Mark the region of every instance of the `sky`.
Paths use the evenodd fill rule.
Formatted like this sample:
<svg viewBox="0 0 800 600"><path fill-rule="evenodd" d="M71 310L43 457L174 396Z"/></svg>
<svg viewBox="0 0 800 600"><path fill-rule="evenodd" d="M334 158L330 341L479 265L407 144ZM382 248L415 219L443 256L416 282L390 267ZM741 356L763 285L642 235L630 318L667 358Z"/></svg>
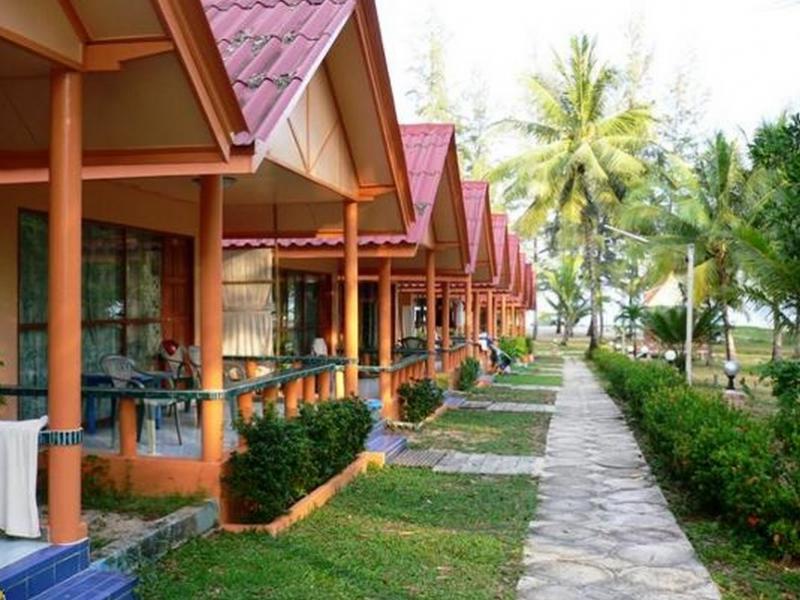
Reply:
<svg viewBox="0 0 800 600"><path fill-rule="evenodd" d="M489 82L492 113L498 119L518 112L523 98L520 81L525 72L549 71L554 50L564 52L571 34L585 33L596 38L601 58L614 65L623 64L628 48L625 32L633 19L642 20L647 45L653 54L652 84L656 103L663 96L678 69L688 62L707 99L704 129L709 132L721 129L732 135L750 135L763 119L773 117L788 108L800 108L800 80L795 63L800 55L800 2L789 0L563 0L547 2L534 0L378 0L383 36L401 123L416 120L410 99L406 95L414 81L410 71L418 57L421 33L433 9L449 34L446 45L448 76L455 94L463 93L478 74Z"/></svg>
<svg viewBox="0 0 800 600"><path fill-rule="evenodd" d="M652 55L650 94L658 111L678 70L689 65L698 93L706 98L701 134L708 135L719 130L745 141L762 121L774 118L785 110L800 111L800 75L796 66L800 51L800 0L557 0L548 2L536 0L377 0L384 42L400 121L407 124L418 120L407 92L414 87L413 65L419 58L422 36L433 11L447 32L446 44L447 74L453 98L465 93L478 77L487 80L491 120L523 115L524 95L521 80L527 72L551 72L553 52L565 53L570 36L583 33L596 38L600 59L613 66L623 67L630 46L626 34L632 22L640 20L646 48ZM762 316L736 314L736 322L766 325ZM495 155L504 151L495 147Z"/></svg>

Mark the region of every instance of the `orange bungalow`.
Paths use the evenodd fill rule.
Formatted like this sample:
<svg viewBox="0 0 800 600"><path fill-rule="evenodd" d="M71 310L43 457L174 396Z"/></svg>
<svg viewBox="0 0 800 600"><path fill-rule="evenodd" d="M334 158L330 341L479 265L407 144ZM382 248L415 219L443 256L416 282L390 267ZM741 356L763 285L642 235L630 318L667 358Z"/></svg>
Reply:
<svg viewBox="0 0 800 600"><path fill-rule="evenodd" d="M373 394L368 373L377 373L384 416L397 418L396 386L412 375L421 375L419 353L399 356L393 350L396 340L416 338L417 328L425 324L425 334L421 349L427 352L427 372L433 375L437 353L435 320L423 316L436 314L436 284L440 284L445 296L452 281L462 281L468 264L467 229L456 151L454 126L448 125L417 125L401 127L402 137L416 219L407 233L378 235L368 230L358 237L358 268L360 304L356 313L339 305L336 289L341 278L347 283L347 236L321 235L314 238L270 237L226 240L228 253L248 253L279 264L279 271L304 282L322 278L333 283L333 302L319 303L309 312L301 293L291 308L287 302L278 314L279 338L291 344L292 351L301 354L311 353L314 339L324 339L327 352L335 356L342 345L337 324L360 323L358 343L362 378L357 388L349 381L345 387L347 393ZM413 295L404 286L425 286L425 308L416 306ZM441 351L446 358L450 350L449 328L443 328ZM289 326L299 321L300 335ZM345 330L345 356L349 357Z"/></svg>

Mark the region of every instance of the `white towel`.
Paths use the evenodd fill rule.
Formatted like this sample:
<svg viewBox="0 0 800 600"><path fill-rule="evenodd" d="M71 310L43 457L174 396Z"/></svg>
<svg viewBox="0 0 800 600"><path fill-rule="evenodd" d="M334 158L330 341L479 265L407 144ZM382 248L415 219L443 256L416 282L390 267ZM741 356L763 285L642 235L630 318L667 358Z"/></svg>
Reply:
<svg viewBox="0 0 800 600"><path fill-rule="evenodd" d="M41 535L36 495L39 432L47 423L47 416L36 420L16 421L0 421L0 528L9 536L31 538L39 538Z"/></svg>

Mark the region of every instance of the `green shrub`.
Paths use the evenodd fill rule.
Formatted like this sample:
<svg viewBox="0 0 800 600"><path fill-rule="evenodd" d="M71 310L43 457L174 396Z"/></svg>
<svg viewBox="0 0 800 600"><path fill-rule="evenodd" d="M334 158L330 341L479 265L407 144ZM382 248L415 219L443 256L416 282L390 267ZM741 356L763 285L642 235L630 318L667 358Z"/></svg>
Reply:
<svg viewBox="0 0 800 600"><path fill-rule="evenodd" d="M669 477L688 491L697 504L743 528L756 531L780 550L789 554L800 555L800 462L787 435L793 440L793 434L780 415L770 422L759 421L740 411L730 408L719 393L698 390L685 385L675 370L658 363L635 361L621 355L599 350L592 357L608 380L610 393L619 399L645 435L656 460L664 469ZM787 371L771 373L776 383L775 389L786 395L789 389L796 389L800 376Z"/></svg>
<svg viewBox="0 0 800 600"><path fill-rule="evenodd" d="M534 355L535 353L535 342L533 338L531 337L526 337L525 340L527 352L528 355Z"/></svg>
<svg viewBox="0 0 800 600"><path fill-rule="evenodd" d="M249 423L238 421L237 430L246 442L247 451L234 454L229 463L230 471L225 480L233 497L241 502L244 522L268 522L285 513L289 507L351 463L362 449L371 428L371 420L368 409L361 401L355 399L302 407L299 419L288 420L278 417L274 407L268 407L263 417L254 419Z"/></svg>
<svg viewBox="0 0 800 600"><path fill-rule="evenodd" d="M468 391L472 390L477 382L480 372L480 362L473 357L468 357L462 361L459 370L459 374L457 384L457 389L464 391Z"/></svg>
<svg viewBox="0 0 800 600"><path fill-rule="evenodd" d="M336 402L328 402L316 405L304 405L301 410L299 420L304 427L311 442L312 458L319 471L318 476L320 483L326 481L337 474L349 465L364 448L364 443L372 428L372 421L369 409L361 400L355 398Z"/></svg>
<svg viewBox="0 0 800 600"><path fill-rule="evenodd" d="M420 423L442 405L444 398L444 392L432 379L424 379L403 384L398 390L402 419L407 422Z"/></svg>
<svg viewBox="0 0 800 600"><path fill-rule="evenodd" d="M507 337L499 339L499 346L500 350L508 354L515 361L520 359L528 354L526 337Z"/></svg>

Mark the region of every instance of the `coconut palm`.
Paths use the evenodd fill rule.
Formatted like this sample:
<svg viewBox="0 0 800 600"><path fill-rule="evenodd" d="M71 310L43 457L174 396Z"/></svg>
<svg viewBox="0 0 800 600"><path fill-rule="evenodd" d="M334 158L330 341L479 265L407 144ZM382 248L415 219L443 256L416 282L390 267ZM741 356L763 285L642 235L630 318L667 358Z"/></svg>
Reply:
<svg viewBox="0 0 800 600"><path fill-rule="evenodd" d="M637 332L641 327L644 321L646 313L646 308L640 303L634 302L621 307L620 311L615 320L621 323L627 329L629 338L633 346L633 352L634 356L638 356L637 339Z"/></svg>
<svg viewBox="0 0 800 600"><path fill-rule="evenodd" d="M677 364L681 369L685 364L685 350L687 311L685 306L645 310L643 321L645 332L657 340L663 348L675 351L678 357ZM715 307L708 307L693 313L693 341L694 345L709 343L719 334L721 317L719 309Z"/></svg>
<svg viewBox="0 0 800 600"><path fill-rule="evenodd" d="M531 76L527 83L536 117L533 121L511 119L506 122L530 143L529 148L497 167L491 174L491 179L506 183L504 195L507 201L532 200L517 225L520 234L532 237L550 219L557 217L562 222L579 224L581 228L593 326L590 332L590 350L598 344L598 312L601 276L597 267L598 244L603 240L597 232L600 219L619 205L628 184L644 173L644 165L635 155L649 140L652 120L649 107L631 106L613 114L609 105L611 95L619 82L615 71L597 60L595 44L586 36L572 38L569 58L555 60L556 80L551 80L540 75Z"/></svg>
<svg viewBox="0 0 800 600"><path fill-rule="evenodd" d="M548 302L563 321L562 342L565 345L573 334L574 327L581 318L585 317L588 312L588 303L583 296L580 273L583 261L581 255L564 255L556 270L545 271L542 275L545 286L555 296L555 300L548 298Z"/></svg>
<svg viewBox="0 0 800 600"><path fill-rule="evenodd" d="M658 273L685 272L685 252L687 244L694 243L696 251L696 264L694 272L694 301L697 306L708 300L720 307L726 344L726 356L729 361L736 357L729 311L741 304L741 248L736 234L737 230L748 223L763 205L773 198L777 189L769 173L760 169L749 173L744 169L736 144L719 132L709 143L694 171L685 171L680 182L670 193L675 201L669 203L641 201L633 202L626 206L621 217L622 224L652 234L654 267Z"/></svg>

